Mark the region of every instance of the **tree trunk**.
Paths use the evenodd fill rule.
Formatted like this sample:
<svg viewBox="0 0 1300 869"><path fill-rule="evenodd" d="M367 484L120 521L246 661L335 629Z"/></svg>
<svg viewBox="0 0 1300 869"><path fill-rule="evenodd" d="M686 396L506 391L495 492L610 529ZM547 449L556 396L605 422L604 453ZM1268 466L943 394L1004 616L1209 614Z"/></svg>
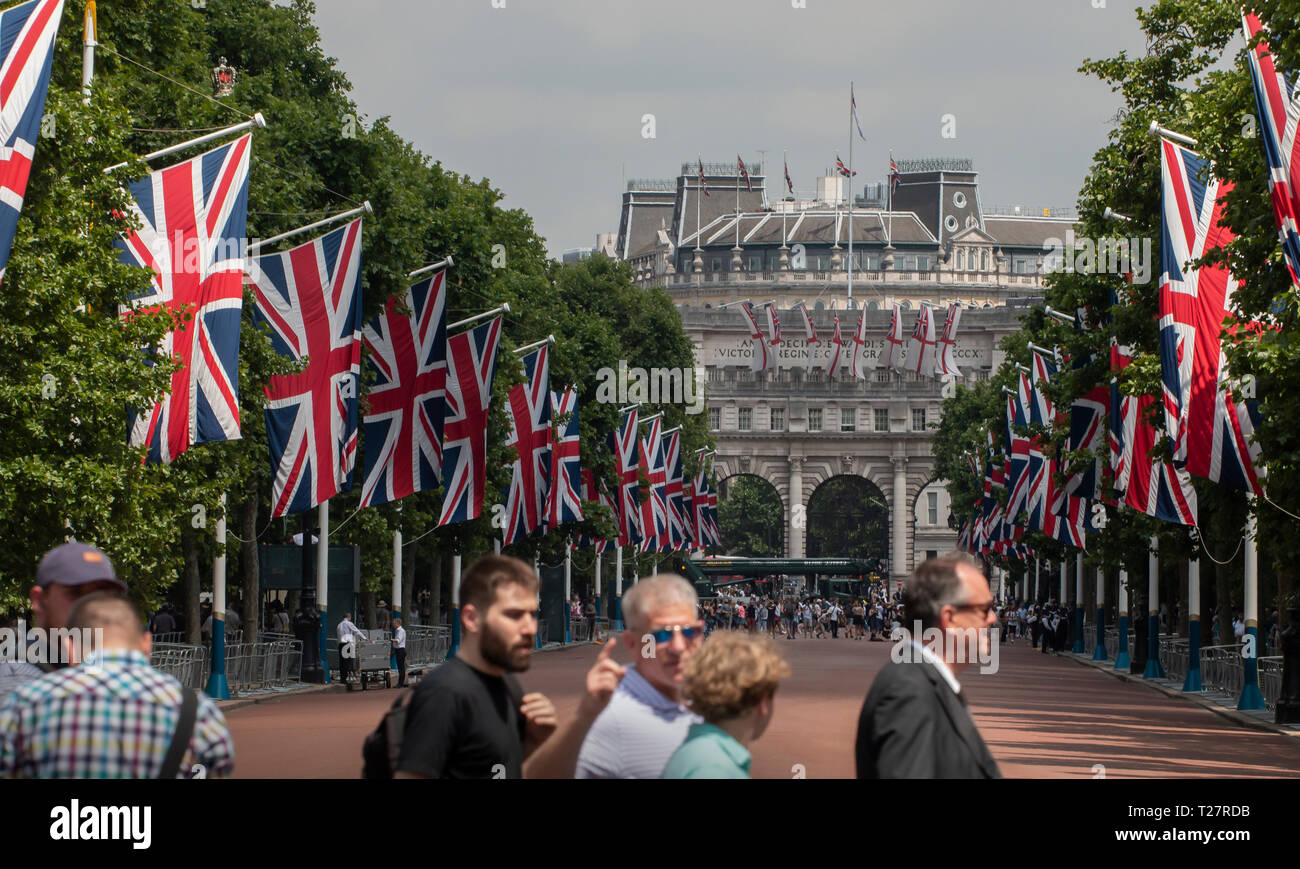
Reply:
<svg viewBox="0 0 1300 869"><path fill-rule="evenodd" d="M367 629L375 629L377 625L377 610L376 603L379 597L375 592L364 590L360 592L360 603L361 613L357 614L357 621Z"/></svg>
<svg viewBox="0 0 1300 869"><path fill-rule="evenodd" d="M259 550L256 534L259 505L259 495L256 477L250 477L245 490L246 498L242 511L240 535L243 541L241 545L241 565L243 608L243 629L250 642L256 642L261 628L261 604Z"/></svg>
<svg viewBox="0 0 1300 869"><path fill-rule="evenodd" d="M444 555L441 551L435 550L432 560L432 571L430 595L430 604L429 623L433 625L441 624L443 576L443 563Z"/></svg>
<svg viewBox="0 0 1300 869"><path fill-rule="evenodd" d="M200 577L197 542L193 533L188 530L182 533L182 546L185 565L184 578L184 595L186 642L193 645L199 644L201 627L199 613Z"/></svg>

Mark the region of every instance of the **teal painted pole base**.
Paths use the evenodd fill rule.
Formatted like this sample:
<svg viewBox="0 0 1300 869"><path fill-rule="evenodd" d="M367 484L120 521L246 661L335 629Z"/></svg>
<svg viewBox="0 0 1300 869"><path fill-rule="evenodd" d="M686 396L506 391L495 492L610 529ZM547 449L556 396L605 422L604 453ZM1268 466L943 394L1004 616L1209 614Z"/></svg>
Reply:
<svg viewBox="0 0 1300 869"><path fill-rule="evenodd" d="M1076 654L1082 654L1085 650L1083 642L1083 629L1084 625L1082 608L1076 606L1074 613L1074 640L1072 652Z"/></svg>
<svg viewBox="0 0 1300 869"><path fill-rule="evenodd" d="M1157 615L1148 615L1148 655L1143 675L1143 679L1165 679L1165 673L1159 659L1159 621Z"/></svg>
<svg viewBox="0 0 1300 869"><path fill-rule="evenodd" d="M321 622L321 626L319 634L319 652L323 677L322 684L330 684L331 680L330 669L328 665L327 644L327 611L322 608L319 612Z"/></svg>
<svg viewBox="0 0 1300 869"><path fill-rule="evenodd" d="M1105 644L1105 612L1104 607L1098 607L1097 612L1097 632L1096 643L1093 653L1092 660L1097 661L1103 661L1107 660L1108 656Z"/></svg>
<svg viewBox="0 0 1300 869"><path fill-rule="evenodd" d="M1195 619L1189 621L1189 648L1188 669L1182 690L1186 693L1191 693L1203 691L1199 657L1200 643L1200 621Z"/></svg>
<svg viewBox="0 0 1300 869"><path fill-rule="evenodd" d="M390 653L390 669L395 670L397 669L397 664L395 650L391 650ZM401 613L396 609L392 609L392 618L396 619L401 617Z"/></svg>
<svg viewBox="0 0 1300 869"><path fill-rule="evenodd" d="M459 607L453 607L451 614L451 640L449 648L446 655L446 659L449 660L454 657L458 651L461 637L460 622L459 615L460 611Z"/></svg>
<svg viewBox="0 0 1300 869"><path fill-rule="evenodd" d="M596 616L599 617L601 612L601 599L599 595L595 597L594 603ZM593 627L593 635L594 633L594 625ZM592 638L594 640L594 634Z"/></svg>
<svg viewBox="0 0 1300 869"><path fill-rule="evenodd" d="M571 616L567 600L565 605L564 628L564 643L569 645L572 641L571 628Z"/></svg>
<svg viewBox="0 0 1300 869"><path fill-rule="evenodd" d="M1115 660L1114 669L1126 671L1131 669L1131 659L1128 650L1128 615L1123 615L1118 618L1118 647Z"/></svg>
<svg viewBox="0 0 1300 869"><path fill-rule="evenodd" d="M621 596L616 596L614 599L614 630L623 630L624 628L622 619Z"/></svg>
<svg viewBox="0 0 1300 869"><path fill-rule="evenodd" d="M1248 647L1253 647L1255 653L1243 660L1244 679L1243 690L1237 706L1238 710L1245 711L1266 709L1266 705L1258 684L1258 665L1257 660L1259 645L1259 635L1257 626L1247 626L1245 633L1245 642Z"/></svg>
<svg viewBox="0 0 1300 869"><path fill-rule="evenodd" d="M214 700L228 700L231 696L229 690L225 666L224 620L218 619L214 616L212 620L212 656L210 677L205 687L205 693Z"/></svg>

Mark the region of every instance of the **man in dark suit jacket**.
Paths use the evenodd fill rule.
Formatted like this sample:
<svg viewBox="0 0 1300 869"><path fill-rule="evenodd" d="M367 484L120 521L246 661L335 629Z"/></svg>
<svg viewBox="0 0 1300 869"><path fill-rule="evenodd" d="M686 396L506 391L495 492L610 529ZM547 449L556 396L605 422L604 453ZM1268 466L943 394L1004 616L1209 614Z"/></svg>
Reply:
<svg viewBox="0 0 1300 869"><path fill-rule="evenodd" d="M926 649L912 637L904 637L894 649L889 664L876 676L860 714L856 744L857 777L864 779L891 778L1001 778L1000 772L978 731L968 710L966 698L956 677L976 657L968 646L965 656L956 653L963 636L978 642L980 656L991 653L987 631L997 619L987 581L974 561L961 553L925 561L906 582L903 598L908 620L921 629L923 638L928 629L939 629L943 648Z"/></svg>

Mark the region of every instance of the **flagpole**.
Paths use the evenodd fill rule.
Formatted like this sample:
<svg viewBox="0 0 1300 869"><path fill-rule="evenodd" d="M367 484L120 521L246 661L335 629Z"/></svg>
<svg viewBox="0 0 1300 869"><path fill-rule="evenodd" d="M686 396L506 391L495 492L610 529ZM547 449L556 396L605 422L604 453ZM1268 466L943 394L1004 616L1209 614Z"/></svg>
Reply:
<svg viewBox="0 0 1300 869"><path fill-rule="evenodd" d="M784 204L785 197L783 195L782 222L782 229L781 264L783 268L788 266L788 241L786 225L787 217L789 208ZM788 178L788 149L783 151L783 170L785 174L785 178Z"/></svg>
<svg viewBox="0 0 1300 869"><path fill-rule="evenodd" d="M89 0L86 6L84 19L82 84L83 104L90 104L91 85L94 73L94 50L97 46L96 0Z"/></svg>
<svg viewBox="0 0 1300 869"><path fill-rule="evenodd" d="M314 222L306 225L280 234L271 238L247 244L246 251L249 256L255 255L261 248L300 234L363 214L373 214L373 209L367 199L361 206Z"/></svg>
<svg viewBox="0 0 1300 869"><path fill-rule="evenodd" d="M500 313L510 313L510 308L507 302L502 305L480 314L450 324L446 327L448 330L456 328L485 319L489 318Z"/></svg>
<svg viewBox="0 0 1300 869"><path fill-rule="evenodd" d="M218 139L252 129L263 129L268 125L261 113L257 111L251 120L203 135L199 137L149 153L139 158L143 162L147 162L199 145ZM122 162L103 169L104 174L108 174L116 170L127 166L128 162Z"/></svg>
<svg viewBox="0 0 1300 869"><path fill-rule="evenodd" d="M848 258L847 281L847 297L852 308L853 270L853 190L852 186L853 170L853 126L854 122L853 115L853 84L851 80L851 106L849 124L849 154L850 154L848 183Z"/></svg>
<svg viewBox="0 0 1300 869"><path fill-rule="evenodd" d="M318 506L319 538L316 556L317 554L317 604L321 622L319 638L323 675L322 682L328 684L330 680L327 654L328 618L328 568L329 524L329 503L327 499ZM309 536L304 534L304 547L309 543Z"/></svg>
<svg viewBox="0 0 1300 869"><path fill-rule="evenodd" d="M221 514L216 523L216 542L220 548L213 564L213 585L211 671L204 692L215 700L229 700L230 695L226 671L225 629L226 593L226 558L224 546L226 539L226 517L225 513L226 497L224 491L220 497Z"/></svg>

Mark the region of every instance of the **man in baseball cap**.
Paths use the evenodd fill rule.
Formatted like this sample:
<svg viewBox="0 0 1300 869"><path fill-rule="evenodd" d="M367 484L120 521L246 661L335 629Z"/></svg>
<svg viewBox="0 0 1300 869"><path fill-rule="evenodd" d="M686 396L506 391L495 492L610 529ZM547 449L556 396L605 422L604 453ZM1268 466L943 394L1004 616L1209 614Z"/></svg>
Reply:
<svg viewBox="0 0 1300 869"><path fill-rule="evenodd" d="M110 558L98 548L79 542L68 542L55 547L43 556L37 567L36 582L29 594L35 630L53 630L65 628L68 614L79 599L89 594L100 591L123 593L127 590L125 583L117 577ZM60 665L37 665L25 662L0 662L0 701L21 684L39 678L47 671Z"/></svg>

